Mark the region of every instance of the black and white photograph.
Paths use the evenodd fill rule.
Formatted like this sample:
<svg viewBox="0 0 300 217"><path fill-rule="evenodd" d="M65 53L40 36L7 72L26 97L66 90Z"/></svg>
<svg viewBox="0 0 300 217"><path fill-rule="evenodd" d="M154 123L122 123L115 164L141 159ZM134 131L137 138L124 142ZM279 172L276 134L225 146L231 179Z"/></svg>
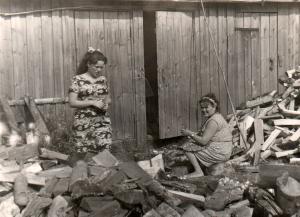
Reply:
<svg viewBox="0 0 300 217"><path fill-rule="evenodd" d="M300 217L300 0L0 0L0 217Z"/></svg>

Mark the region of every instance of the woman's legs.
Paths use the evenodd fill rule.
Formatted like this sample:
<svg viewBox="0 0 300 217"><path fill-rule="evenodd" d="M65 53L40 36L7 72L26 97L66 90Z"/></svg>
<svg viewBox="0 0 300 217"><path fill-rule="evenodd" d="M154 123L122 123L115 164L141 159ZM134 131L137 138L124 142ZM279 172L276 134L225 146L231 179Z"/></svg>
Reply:
<svg viewBox="0 0 300 217"><path fill-rule="evenodd" d="M184 177L188 178L204 176L204 174L197 159L193 153L189 152L187 152L186 155L193 166L195 170L194 172L187 175Z"/></svg>

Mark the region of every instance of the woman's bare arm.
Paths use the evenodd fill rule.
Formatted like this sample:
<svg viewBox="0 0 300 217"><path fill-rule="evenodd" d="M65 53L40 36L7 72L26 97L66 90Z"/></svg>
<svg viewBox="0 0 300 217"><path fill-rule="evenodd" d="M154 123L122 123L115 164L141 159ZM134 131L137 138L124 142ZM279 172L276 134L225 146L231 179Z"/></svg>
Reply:
<svg viewBox="0 0 300 217"><path fill-rule="evenodd" d="M78 94L73 92L70 92L69 95L69 103L71 107L76 108L85 108L90 106L94 106L100 108L101 110L104 106L104 103L102 101L90 100L78 100Z"/></svg>
<svg viewBox="0 0 300 217"><path fill-rule="evenodd" d="M190 137L195 141L200 144L204 146L207 145L210 140L216 133L218 129L217 123L216 123L213 121L209 121L203 134L203 136L199 136L195 133L189 130L182 130L182 134Z"/></svg>

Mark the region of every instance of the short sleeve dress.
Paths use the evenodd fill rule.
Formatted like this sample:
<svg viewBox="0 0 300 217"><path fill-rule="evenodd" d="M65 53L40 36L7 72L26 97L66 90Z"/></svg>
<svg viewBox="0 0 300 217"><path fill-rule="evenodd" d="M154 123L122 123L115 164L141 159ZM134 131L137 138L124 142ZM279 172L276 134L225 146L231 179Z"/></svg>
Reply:
<svg viewBox="0 0 300 217"><path fill-rule="evenodd" d="M79 153L83 153L88 152L96 153L105 149L110 149L111 144L112 140L112 133L110 117L108 112L91 106L92 107L81 108L77 108L75 112L74 119L73 128L72 126L73 134L71 140L75 147L75 151ZM108 87L107 80L104 76L100 76L95 83L91 82L82 75L77 75L73 77L69 92L73 92L78 94L78 100L105 100L106 97L108 97Z"/></svg>
<svg viewBox="0 0 300 217"><path fill-rule="evenodd" d="M232 139L232 134L228 125L226 121L220 113L216 113L206 120L201 129L197 134L201 136L204 132L208 123L212 121L216 123L218 127L216 134L212 137L206 146L202 146L198 145L195 141L191 139L184 144L182 148L188 152L193 152L202 165L208 167L214 164L226 161L230 158L232 151L233 146Z"/></svg>

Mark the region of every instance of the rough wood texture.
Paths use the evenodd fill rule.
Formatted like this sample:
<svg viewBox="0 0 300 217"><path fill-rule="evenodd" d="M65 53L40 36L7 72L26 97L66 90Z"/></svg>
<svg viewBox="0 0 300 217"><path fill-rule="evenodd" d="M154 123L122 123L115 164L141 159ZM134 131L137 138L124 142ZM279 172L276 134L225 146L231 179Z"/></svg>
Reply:
<svg viewBox="0 0 300 217"><path fill-rule="evenodd" d="M44 209L50 206L52 202L52 199L48 198L41 197L37 196L36 196L32 198L29 203L26 207L23 212L23 217L40 216Z"/></svg>
<svg viewBox="0 0 300 217"><path fill-rule="evenodd" d="M79 185L86 180L87 180L88 176L88 172L87 163L86 163L83 161L78 161L72 171L72 173L70 179L70 190L72 190L75 185Z"/></svg>

